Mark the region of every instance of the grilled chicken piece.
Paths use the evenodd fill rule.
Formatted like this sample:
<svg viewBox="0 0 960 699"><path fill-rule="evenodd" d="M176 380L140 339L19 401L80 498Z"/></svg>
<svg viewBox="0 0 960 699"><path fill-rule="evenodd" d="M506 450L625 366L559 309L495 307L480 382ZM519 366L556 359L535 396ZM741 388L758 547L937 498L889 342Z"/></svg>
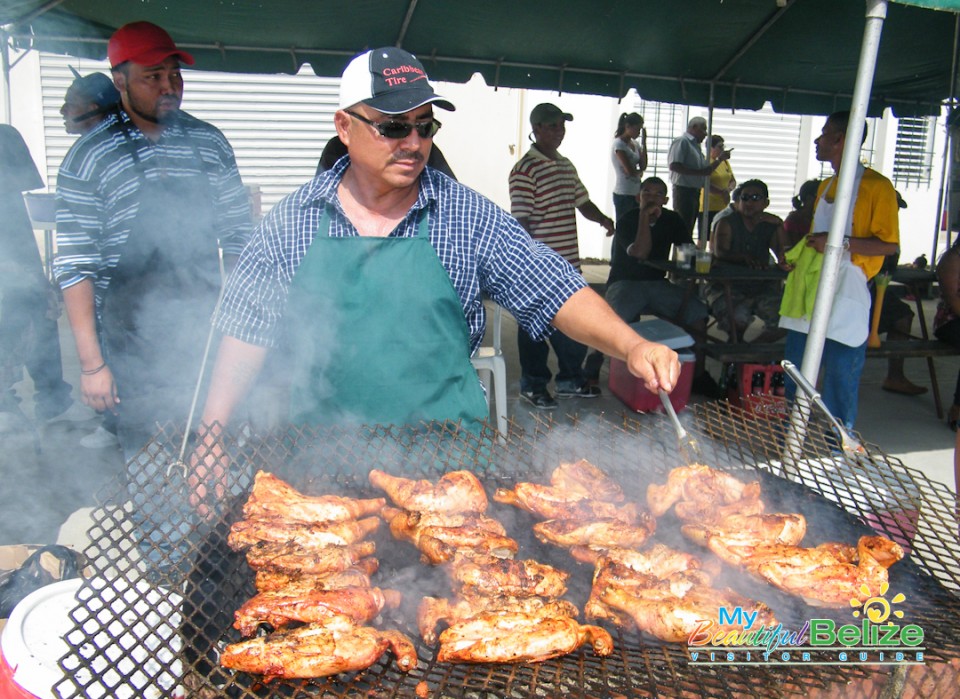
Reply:
<svg viewBox="0 0 960 699"><path fill-rule="evenodd" d="M566 547L581 545L591 545L605 547L639 548L655 530L655 522L651 517L648 520L639 525L629 525L617 520L600 520L584 523L568 520L550 520L538 523L533 526L534 534L540 541Z"/></svg>
<svg viewBox="0 0 960 699"><path fill-rule="evenodd" d="M621 564L605 561L598 566L589 598L584 606L585 617L589 620L607 620L615 625L627 628L633 628L637 625L629 612L606 603L603 599L604 593L612 588L641 599L649 597L669 594L676 598L681 598L696 586L705 586L709 584L709 577L700 570L679 571L662 578L635 571Z"/></svg>
<svg viewBox="0 0 960 699"><path fill-rule="evenodd" d="M480 534L458 530L432 527L429 532L421 534L417 546L421 553L421 562L428 565L439 565L449 561L459 554L467 552L473 554L486 554L503 559L513 558L519 550L518 543L513 538L484 533Z"/></svg>
<svg viewBox="0 0 960 699"><path fill-rule="evenodd" d="M416 480L392 476L380 470L370 470L369 481L375 487L382 489L397 506L410 511L434 511L456 513L481 513L486 511L488 504L486 493L478 478L473 473L463 470L446 473L435 483L428 480Z"/></svg>
<svg viewBox="0 0 960 699"><path fill-rule="evenodd" d="M376 617L385 605L396 606L400 603L399 594L394 591L384 591L379 588L351 587L334 590L281 590L259 593L245 603L236 611L234 627L244 636L251 636L261 623L269 624L275 629L279 629L295 621L308 623L322 621L336 615L346 616L357 624L365 623Z"/></svg>
<svg viewBox="0 0 960 699"><path fill-rule="evenodd" d="M362 670L374 664L388 648L392 650L400 670L407 672L417 667L417 654L413 642L398 631L382 631L369 627L357 627L346 617L336 616L319 623L310 624L296 629L247 640L226 646L220 657L222 667L263 675L266 682L276 678L313 678Z"/></svg>
<svg viewBox="0 0 960 699"><path fill-rule="evenodd" d="M576 546L571 548L571 554L578 561L592 563L598 568L607 562L620 564L635 572L660 578L666 578L675 573L693 571L700 571L710 580L718 571L705 571L701 560L693 555L673 549L663 544L656 544L642 551L619 547L604 548L593 546Z"/></svg>
<svg viewBox="0 0 960 699"><path fill-rule="evenodd" d="M385 508L385 516L391 517L389 526L394 537L411 543L420 550L426 563L438 564L448 560L459 551L472 551L496 554L511 558L518 550L517 542L506 536L504 526L497 520L482 514L395 511Z"/></svg>
<svg viewBox="0 0 960 699"><path fill-rule="evenodd" d="M335 521L310 524L267 520L244 519L233 523L228 538L228 544L234 551L241 551L260 542L274 542L278 543L294 541L304 547L317 548L330 545L343 546L352 544L366 537L378 528L381 522L380 517L369 517L364 519L339 522Z"/></svg>
<svg viewBox="0 0 960 699"><path fill-rule="evenodd" d="M496 663L501 662L537 662L561 656L574 651L584 643L589 641L597 655L604 656L612 652L613 642L609 633L600 627L580 624L572 618L546 613L542 615L519 612L483 612L473 618L452 625L441 633L437 660L443 662Z"/></svg>
<svg viewBox="0 0 960 699"><path fill-rule="evenodd" d="M369 574L357 567L353 567L346 570L317 575L285 572L271 569L262 569L257 571L255 577L255 586L258 592L264 592L282 590L332 590L350 587L371 587Z"/></svg>
<svg viewBox="0 0 960 699"><path fill-rule="evenodd" d="M448 572L452 580L461 587L463 594L493 596L500 595L554 597L561 597L567 590L566 581L570 574L552 566L532 560L515 560L499 558L491 555L459 555L448 565Z"/></svg>
<svg viewBox="0 0 960 699"><path fill-rule="evenodd" d="M857 563L849 562L850 552L827 545L810 548L779 546L757 546L747 559L745 568L784 591L799 596L810 606L844 608L856 601L863 602L872 597L882 595L888 580L888 568L902 558L904 553L899 544L880 536L862 536L856 548Z"/></svg>
<svg viewBox="0 0 960 699"><path fill-rule="evenodd" d="M249 519L278 519L309 523L328 521L342 521L361 518L370 515L377 514L386 502L384 498L366 499L358 499L329 495L311 497L305 495L274 475L260 470L256 475L254 484L249 497L243 508L243 515Z"/></svg>
<svg viewBox="0 0 960 699"><path fill-rule="evenodd" d="M702 546L707 546L710 538L714 536L721 537L728 545L745 546L754 546L764 544L775 544L798 545L806 534L806 520L802 515L791 513L778 513L774 514L742 515L729 515L713 525L692 523L681 526L682 533L689 539Z"/></svg>
<svg viewBox="0 0 960 699"><path fill-rule="evenodd" d="M623 502L624 496L620 485L606 474L602 470L585 459L570 463L561 463L553 472L551 476L551 484L559 489L574 493L579 493L586 497L605 502L614 503Z"/></svg>
<svg viewBox="0 0 960 699"><path fill-rule="evenodd" d="M502 536L506 536L506 530L502 523L496 519L483 514L409 511L396 508L386 507L382 513L383 518L389 523L391 532L396 538L404 540L412 540L413 531L429 527L460 528L471 528Z"/></svg>
<svg viewBox="0 0 960 699"><path fill-rule="evenodd" d="M718 590L698 584L685 578L684 574L678 574L670 580L657 580L651 577L652 584L648 587L636 587L628 589L616 586L603 587L598 592L599 599L607 606L627 617L641 630L665 641L672 642L683 642L688 640L694 632L704 631L704 622L712 622L709 626L709 633L741 630L743 625L719 624L719 608L724 607L730 609L740 608L748 613L758 612L753 625L775 626L777 622L771 610L763 603L745 598L729 590Z"/></svg>
<svg viewBox="0 0 960 699"><path fill-rule="evenodd" d="M596 500L578 493L552 486L548 486L525 482L515 484L514 489L498 488L492 498L498 502L518 507L544 519L561 519L581 521L590 521L600 519L613 519L634 525L638 520L637 506L632 503L622 505Z"/></svg>
<svg viewBox="0 0 960 699"><path fill-rule="evenodd" d="M419 631L425 643L433 646L437 640L436 629L440 622L445 622L449 625L471 619L484 612L510 612L553 617L561 616L575 618L580 612L571 602L564 600L550 600L534 596L521 597L506 595L494 596L472 595L459 597L453 601L441 598L424 597L419 606L417 618Z"/></svg>
<svg viewBox="0 0 960 699"><path fill-rule="evenodd" d="M728 537L716 535L707 538L707 547L721 560L731 565L742 568L755 575L759 575L760 564L778 561L800 568L811 570L817 567L841 565L855 565L858 559L856 547L836 542L826 542L814 547L802 547L791 545L772 543L745 543L732 536Z"/></svg>
<svg viewBox="0 0 960 699"><path fill-rule="evenodd" d="M759 514L764 506L759 499L760 485L758 481L745 484L726 473L701 464L693 464L672 469L665 485L649 484L647 492L647 504L655 517L660 517L676 504L678 518L701 523L712 523L731 514Z"/></svg>
<svg viewBox="0 0 960 699"><path fill-rule="evenodd" d="M292 573L311 574L320 574L345 570L356 565L369 574L376 572L378 565L377 560L370 557L376 552L376 543L371 541L363 541L347 546L323 546L308 548L291 541L276 543L260 542L246 550L246 559L251 568L258 569L265 568Z"/></svg>

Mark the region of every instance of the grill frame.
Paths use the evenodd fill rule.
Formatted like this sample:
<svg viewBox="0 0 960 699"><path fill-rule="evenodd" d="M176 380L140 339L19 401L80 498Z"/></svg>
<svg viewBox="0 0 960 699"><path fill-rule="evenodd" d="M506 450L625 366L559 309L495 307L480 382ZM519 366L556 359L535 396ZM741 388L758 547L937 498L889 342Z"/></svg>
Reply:
<svg viewBox="0 0 960 699"><path fill-rule="evenodd" d="M891 507L922 512L909 564L931 600L916 599L906 621L920 624L928 634L927 655L934 669L807 665L708 666L691 662L688 648L613 629L615 653L606 659L597 658L588 647L567 656L539 664L493 665L440 664L418 637L412 617L385 617L381 626L404 630L417 644L420 666L410 674L398 671L389 653L366 671L313 681L272 681L268 686L245 674L221 670L215 663L217 644L238 639L231 628L233 610L252 593L252 574L242 556L228 551L224 541L259 468L272 471L308 493L333 492L354 495L377 495L365 482L366 471L375 467L430 479L460 467L476 471L488 490L522 480L542 481L559 462L585 457L622 482L629 496L641 497L647 482L661 482L669 470L684 463L673 429L660 414L542 418L526 430L513 423L506 439L487 424L478 435L449 424L424 426L418 430L384 427L288 429L258 436L246 428L228 438L228 451L236 457L229 476L230 499L211 521L203 522L185 546L187 565L145 576L153 587L182 592L180 648L147 631L157 648L166 647L183 666L182 685L195 697L413 697L425 681L430 696L472 699L492 697L784 697L893 683L901 675L947 687L957 679L955 660L960 659L960 635L949 627L960 608L960 562L948 551L958 532L953 495L948 489L869 445L865 455L838 454L828 423L813 416L801 451L785 455L781 426L723 403L693 405L687 430L696 437L706 463L729 472L759 472L766 489L771 473L787 469L819 498L818 505L854 518L876 511L868 490L884 491ZM169 425L148 445L142 465L131 468L143 508L136 509L140 529L121 504L130 496L124 483L103 494L104 506L96 510L86 553L96 577L110 588L143 576L142 566L132 559L144 530L158 537L144 548L164 565L172 562L161 520L168 513L189 518L188 492L176 469L164 469L164 453L175 453L181 436ZM55 687L63 697L97 696L101 680L79 681L75 669L90 662L82 626L87 617L80 607L71 614L77 626L66 639L71 650L60 662L68 676ZM521 543L521 554L573 570L578 565L562 551L547 551L527 534L532 519L521 513L505 526ZM120 651L112 665L118 678L131 677L130 653ZM879 532L895 538L909 536L898 520L888 520ZM404 546L377 547L382 562L387 548L414 564L417 554ZM178 696L177 685L159 688L155 696ZM317 472L322 459L324 474L307 477L306 471ZM104 688L104 697L119 692L114 686ZM867 484L867 493L849 486ZM375 574L374 583L390 586ZM581 608L586 596L573 601Z"/></svg>

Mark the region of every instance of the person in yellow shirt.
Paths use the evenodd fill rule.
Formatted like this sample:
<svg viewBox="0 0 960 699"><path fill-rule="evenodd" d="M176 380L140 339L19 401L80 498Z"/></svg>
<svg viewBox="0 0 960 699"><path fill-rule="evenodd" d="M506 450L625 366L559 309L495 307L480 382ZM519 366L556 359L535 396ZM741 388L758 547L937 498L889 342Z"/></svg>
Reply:
<svg viewBox="0 0 960 699"><path fill-rule="evenodd" d="M881 269L885 256L897 253L899 249L898 201L892 183L879 173L858 163L852 219L844 239L844 253L827 331L822 360L823 376L822 397L828 409L849 429L853 428L857 413L858 390L865 357L870 315L871 299L867 284ZM795 266L787 279L781 311L780 326L788 330L785 346L785 357L799 366L804 354L814 295L808 291L816 288L832 214L837 179L835 175L822 183L819 189L810 235L787 253L787 261ZM850 112L843 111L829 115L815 144L817 160L830 163L837 174L840 169ZM795 384L787 378L787 397L792 399L796 390Z"/></svg>
<svg viewBox="0 0 960 699"><path fill-rule="evenodd" d="M714 134L711 138L710 158L711 162L720 161L717 166L710 175L707 188L708 194L707 200L708 222L706 234L701 230L701 239L709 240L713 225L714 219L718 213L729 205L732 192L737 185L729 160L719 158L725 151L725 143L722 136ZM701 191L699 212L704 212L704 192Z"/></svg>

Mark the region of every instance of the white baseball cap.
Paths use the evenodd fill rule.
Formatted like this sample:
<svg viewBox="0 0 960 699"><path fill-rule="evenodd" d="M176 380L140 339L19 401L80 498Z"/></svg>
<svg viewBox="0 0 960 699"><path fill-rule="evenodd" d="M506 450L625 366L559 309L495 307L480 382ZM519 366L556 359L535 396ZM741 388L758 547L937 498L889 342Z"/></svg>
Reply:
<svg viewBox="0 0 960 699"><path fill-rule="evenodd" d="M344 109L363 103L385 114L402 114L431 102L444 110L455 111L454 105L434 92L424 68L416 57L404 50L394 47L384 47L361 54L351 60L341 76L339 108Z"/></svg>

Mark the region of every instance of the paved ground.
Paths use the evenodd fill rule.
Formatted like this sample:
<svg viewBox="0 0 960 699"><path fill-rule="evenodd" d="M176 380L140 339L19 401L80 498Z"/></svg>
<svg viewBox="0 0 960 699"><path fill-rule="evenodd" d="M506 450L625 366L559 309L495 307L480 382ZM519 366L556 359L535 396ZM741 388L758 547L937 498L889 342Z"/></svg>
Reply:
<svg viewBox="0 0 960 699"><path fill-rule="evenodd" d="M117 449L88 450L79 446L78 439L96 427L96 419L83 423L62 423L37 428L32 420L31 388L28 379L17 387L26 398L21 406L29 419L19 430L0 435L0 544L21 543L46 543L55 541L61 524L78 508L95 505L95 495L122 471ZM886 368L884 360L868 361L861 386L859 429L864 439L911 467L921 470L931 479L954 486L952 465L954 434L936 417L932 396L906 397L883 392L880 387ZM519 369L516 357L516 326L511 316L503 314L503 345L508 367L508 415L522 425L536 418L518 399ZM599 399L562 401L560 408L563 413L620 415L625 409L622 403L606 390L606 367L602 379L605 394ZM949 406L960 365L960 357L935 360L943 400ZM61 333L68 381L76 379L78 368L68 328ZM929 380L923 360L907 360L907 374L916 382L926 386ZM590 281L603 282L606 269L589 267L584 272ZM933 318L934 301L925 301L928 320ZM717 366L713 366L713 375L720 375Z"/></svg>

